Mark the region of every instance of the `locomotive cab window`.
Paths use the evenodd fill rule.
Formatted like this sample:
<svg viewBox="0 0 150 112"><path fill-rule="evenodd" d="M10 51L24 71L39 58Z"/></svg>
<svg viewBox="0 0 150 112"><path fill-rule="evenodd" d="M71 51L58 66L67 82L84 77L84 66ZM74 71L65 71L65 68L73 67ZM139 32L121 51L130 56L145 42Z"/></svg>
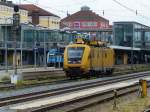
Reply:
<svg viewBox="0 0 150 112"><path fill-rule="evenodd" d="M71 47L67 49L68 55L68 63L73 64L77 64L81 63L81 62L83 55L84 51L84 47Z"/></svg>

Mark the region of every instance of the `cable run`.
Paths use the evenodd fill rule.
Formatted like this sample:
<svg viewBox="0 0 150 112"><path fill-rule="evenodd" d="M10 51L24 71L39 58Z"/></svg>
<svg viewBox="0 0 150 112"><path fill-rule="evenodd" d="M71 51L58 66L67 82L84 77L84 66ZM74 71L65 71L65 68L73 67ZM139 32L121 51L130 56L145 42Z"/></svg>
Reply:
<svg viewBox="0 0 150 112"><path fill-rule="evenodd" d="M131 12L135 13L135 14L140 16L145 19L150 20L150 18L142 14L137 12L137 10L132 9L121 3L116 0L111 0L113 1L124 8L130 11Z"/></svg>

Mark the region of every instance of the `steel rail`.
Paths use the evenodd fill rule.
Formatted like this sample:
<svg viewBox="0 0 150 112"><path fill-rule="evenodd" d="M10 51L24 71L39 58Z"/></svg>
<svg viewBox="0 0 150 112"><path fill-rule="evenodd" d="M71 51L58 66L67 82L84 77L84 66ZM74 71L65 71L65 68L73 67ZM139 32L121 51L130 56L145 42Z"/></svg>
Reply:
<svg viewBox="0 0 150 112"><path fill-rule="evenodd" d="M38 71L36 74L35 71L29 71L24 73L23 77L27 80L35 79L35 77L36 77L41 73L48 73L49 72L48 78L49 77L51 77L51 74L57 74L53 77L57 77L58 74L59 75L61 74L58 72L65 72L62 70L52 70L50 71ZM0 89L4 89L15 88L15 85L10 83L10 81L5 81L7 82L0 82ZM31 87L40 86L47 84L45 85L50 84L54 82L55 83L60 81L61 83L61 80L58 81L53 81L49 83L48 82L44 83L40 83L32 84L27 87ZM127 65L114 65L114 66L115 69L125 67L129 66L128 67L132 66L129 64ZM130 71L124 72L126 71L120 72L113 72L115 73L111 76L115 76L115 74L124 73L128 74L132 72L133 71L128 70ZM142 65L140 66L150 65L150 64L135 64L135 66L137 66ZM64 80L69 80L67 78ZM64 73L63 75L65 76ZM58 78L59 77L61 76L58 76ZM63 79L62 81L64 81Z"/></svg>
<svg viewBox="0 0 150 112"><path fill-rule="evenodd" d="M146 72L148 73L139 73L126 76L116 77L111 79L101 80L99 82L99 80L95 82L86 82L82 84L78 83L80 84L70 85L72 86L61 87L54 89L50 90L42 91L26 94L15 96L8 97L2 98L0 98L0 107L5 106L12 104L13 104L29 101L39 99L51 96L59 95L61 94L68 93L76 91L83 89L85 89L101 86L110 84L123 81L129 80L137 78L143 78L145 76L150 76L150 72Z"/></svg>
<svg viewBox="0 0 150 112"><path fill-rule="evenodd" d="M105 103L103 102L114 100L114 90L109 90L103 93L97 93L93 95L89 96L86 96L80 99L80 98L73 101L71 102L73 103L65 102L68 103L68 105L64 105L66 104L64 103L62 107L58 107L58 108L62 109L61 108L65 109L65 112L77 112L90 107L95 105ZM117 94L118 94L116 99L121 98L119 97L123 97L127 95L135 93L139 91L139 84L135 83L137 84L134 84L129 86L123 87L116 89L117 90ZM48 107L47 105L48 108L44 108L44 107L40 109L36 108L37 109L32 109L28 112L39 112L39 110L44 110L42 109L47 110L49 108L51 108L51 106ZM150 86L150 82L148 82L148 89ZM80 105L77 105L78 102L80 102ZM94 99L92 98L97 99L93 101L92 99ZM56 105L54 106L57 107Z"/></svg>
<svg viewBox="0 0 150 112"><path fill-rule="evenodd" d="M81 110L85 108L87 108L93 105L99 104L104 102L109 101L114 99L114 90L107 90L107 91L95 93L96 94L89 95L74 99L62 102L57 103L55 104L42 106L40 107L23 110L20 110L20 112L48 112L49 110L53 110L57 109L64 110L66 112L76 112ZM137 84L133 84L135 85L132 85L124 87L118 88L117 91L118 97L120 97L134 92L138 91L138 87L139 85ZM93 101L92 99L97 99ZM80 106L79 104L80 102Z"/></svg>

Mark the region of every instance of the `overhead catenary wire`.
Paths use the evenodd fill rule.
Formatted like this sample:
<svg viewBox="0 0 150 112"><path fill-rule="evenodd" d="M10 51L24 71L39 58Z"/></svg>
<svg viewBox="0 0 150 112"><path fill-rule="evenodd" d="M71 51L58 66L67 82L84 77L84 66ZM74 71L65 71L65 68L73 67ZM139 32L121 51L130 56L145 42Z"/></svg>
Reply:
<svg viewBox="0 0 150 112"><path fill-rule="evenodd" d="M36 0L36 3L35 2L31 2L30 0L23 0L29 3L31 3L35 5L41 6L45 8L48 8L53 10L56 10L63 13L66 13L68 10L67 11L64 11L64 10L59 10L59 9L53 8L49 6L46 6L46 5L39 5L39 4L37 4L37 2L39 2L39 0ZM133 12L136 14L139 10L134 10L134 9L132 9L122 4L122 3L118 2L117 0L112 0L115 1L118 4L121 5L123 7ZM109 9L102 9L102 10L97 10L97 11L102 11L104 15L105 12L107 12L107 11L112 11L113 12L113 10L111 9L109 10ZM80 2L77 2L77 4L85 3L80 1ZM93 1L94 2L95 0L90 0L88 2L92 2ZM115 10L116 12L117 10ZM118 11L120 11L119 9ZM87 2L86 2L87 3ZM72 6L72 5L71 5Z"/></svg>
<svg viewBox="0 0 150 112"><path fill-rule="evenodd" d="M117 0L111 0L113 1L122 7L133 13L138 17L140 17L144 19L149 21L150 19L146 14L145 16L142 12L141 14L142 10L140 9L133 9L128 6L125 5ZM49 9L53 11L58 12L60 14L64 14L62 15L67 14L68 10L69 9L65 10L59 9L55 7L55 8L41 4L38 4L30 0L23 0L29 3L31 3L44 8ZM114 13L114 12L113 10L105 9L100 9L102 10L98 10L101 12L102 16L106 16L105 15L109 13L107 12L111 12ZM85 2L85 1L80 2L82 1L76 3L80 5L81 5L81 4ZM96 2L96 0L90 0L88 2L92 2L90 1ZM119 10L115 11L115 12L119 12L121 10ZM39 3L39 0L35 0L38 1ZM70 10L69 13L71 12ZM87 2L85 3L87 4ZM143 11L144 13L144 10ZM73 11L72 12L73 14Z"/></svg>
<svg viewBox="0 0 150 112"><path fill-rule="evenodd" d="M114 2L128 10L132 12L135 12L135 10L130 8L125 5L121 3L116 0L113 0Z"/></svg>
<svg viewBox="0 0 150 112"><path fill-rule="evenodd" d="M138 10L136 10L132 9L121 3L116 0L111 0L113 1L124 8L130 11L131 12L135 13L137 16L140 16L145 19L150 20L150 18L140 13L138 13Z"/></svg>

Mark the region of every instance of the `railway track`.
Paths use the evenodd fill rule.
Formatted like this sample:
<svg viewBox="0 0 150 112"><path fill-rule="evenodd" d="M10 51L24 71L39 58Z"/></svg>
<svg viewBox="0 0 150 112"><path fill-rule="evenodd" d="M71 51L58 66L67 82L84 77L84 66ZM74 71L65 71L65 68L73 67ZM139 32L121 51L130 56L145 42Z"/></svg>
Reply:
<svg viewBox="0 0 150 112"><path fill-rule="evenodd" d="M74 99L59 103L51 105L47 105L35 108L32 108L27 110L19 111L22 112L50 112L51 110L53 111L57 111L61 110L65 112L76 112L80 111L80 112L85 109L95 105L100 104L107 101L107 102L113 100L114 98L114 90L108 90L106 91L97 93L90 95L85 96L78 98ZM139 91L139 84L135 84L133 85L128 86L124 87L123 87L116 89L117 93L117 98L122 97L129 94L134 93ZM149 88L150 86L150 81L148 86Z"/></svg>
<svg viewBox="0 0 150 112"><path fill-rule="evenodd" d="M82 83L71 85L72 86L67 86L50 90L36 92L27 94L23 94L21 95L8 97L2 98L0 98L0 107L5 106L12 105L10 104L15 104L28 101L44 98L51 96L60 95L66 93L68 93L76 91L90 88L97 87L105 85L112 84L118 82L129 80L137 78L143 78L145 76L150 76L150 72L145 72L141 73L130 74L127 76L121 76L109 79L103 80L98 80L91 82L86 82L85 80L85 82L81 84Z"/></svg>
<svg viewBox="0 0 150 112"><path fill-rule="evenodd" d="M65 77L65 74L63 70L53 70L49 71L39 71L25 72L22 73L23 80L27 80L40 79L54 78L59 77Z"/></svg>
<svg viewBox="0 0 150 112"><path fill-rule="evenodd" d="M67 78L65 78L66 77L65 74L63 70L51 70L51 71L37 71L35 72L35 71L31 71L31 72L25 72L22 74L23 75L23 80L33 80L33 79L40 79L41 81L42 79L47 79L47 78L60 78L63 77L63 81L64 79L67 80ZM127 74L127 73L131 73L132 71L131 70L129 71L122 70L122 69L120 70L120 68L128 69L131 68L131 66L134 66L135 67L136 66L137 67L137 66L147 66L150 65L150 64L135 64L135 65L131 65L129 64L129 65L115 65L114 67L115 67L116 70L119 70L119 71L116 72L115 70L114 74L112 76L115 76L116 74L122 74L122 73L126 73ZM14 84L10 84L10 81L7 81L6 83L5 82L0 82L0 89L9 89L9 88L15 88L15 85ZM51 82L49 83L47 81L46 83L35 83L36 84L26 85L31 87L34 87L34 86L40 86L40 85L44 85L44 84L51 84ZM52 81L53 83L56 83L59 82L59 80L58 81L56 80L56 81ZM121 71L121 72L118 72ZM55 75L54 75L55 74ZM61 82L61 81L60 81Z"/></svg>
<svg viewBox="0 0 150 112"><path fill-rule="evenodd" d="M40 79L40 80L49 78L53 78L64 77L63 80L50 81L50 82L48 81L45 83L46 82L42 83L44 82L32 84L26 86L29 87L33 87L38 86L51 84L55 83L64 82L68 80L65 78L65 74L63 70L53 70L51 71L39 71L36 73L35 71L31 72L27 72L23 73L23 79L26 80ZM15 88L15 85L14 84L10 84L10 81L6 82L7 83L3 82L0 82L0 89L7 89L11 88L11 89ZM146 66L150 65L150 64L136 64L132 65L128 64L130 65L116 65L114 66L116 70L122 68L131 68L131 66ZM120 74L124 73L128 74L126 73L130 73L133 71L124 71L124 70L121 72L115 71L113 75L111 76L115 76L116 74ZM25 87L26 85L22 86Z"/></svg>

